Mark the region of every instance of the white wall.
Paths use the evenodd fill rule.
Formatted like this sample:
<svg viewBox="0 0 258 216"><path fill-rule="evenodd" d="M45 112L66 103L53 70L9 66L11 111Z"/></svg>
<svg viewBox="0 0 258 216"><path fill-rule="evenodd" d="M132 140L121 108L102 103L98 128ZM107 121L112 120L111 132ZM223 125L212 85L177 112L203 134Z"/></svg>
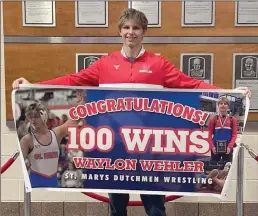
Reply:
<svg viewBox="0 0 258 216"><path fill-rule="evenodd" d="M15 133L9 130L5 125L6 118L5 97L5 68L3 55L4 49L3 43L1 43L2 60L1 63L1 110L2 108L1 117L1 164L5 163L9 158L18 148L17 142ZM19 157L14 164L1 176L2 181L1 188L1 201L23 201L24 196L23 189L23 177L21 169L21 165ZM245 202L258 202L258 163L253 159L246 153L245 156L245 167L244 171L245 175L245 181L244 188L245 186L244 198ZM50 192L42 191L36 191L32 193L32 201L69 201L96 201L88 197L79 193ZM247 144L257 152L258 152L258 135L253 134L249 134L244 137L244 142ZM178 200L178 201L193 202L216 202L219 200L205 197L200 198L186 197ZM234 179L230 191L229 198L227 202L235 202L236 186L236 175L234 175ZM139 198L139 196L130 196L134 200ZM234 174L236 174L236 170L234 170Z"/></svg>

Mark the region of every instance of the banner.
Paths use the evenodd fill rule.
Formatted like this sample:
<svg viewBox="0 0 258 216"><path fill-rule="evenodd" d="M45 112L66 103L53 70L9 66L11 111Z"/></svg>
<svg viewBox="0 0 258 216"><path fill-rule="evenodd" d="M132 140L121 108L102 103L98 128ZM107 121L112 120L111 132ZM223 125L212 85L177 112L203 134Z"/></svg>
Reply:
<svg viewBox="0 0 258 216"><path fill-rule="evenodd" d="M28 85L24 85L12 93L12 103L19 147L21 155L26 191L30 191L37 188L59 191L69 191L105 193L158 194L170 195L211 196L225 198L232 179L232 168L236 167L236 159L242 134L244 130L249 108L249 100L242 91L230 90L208 90L204 92L199 90L169 89L158 90L124 89L119 90L98 88Z"/></svg>

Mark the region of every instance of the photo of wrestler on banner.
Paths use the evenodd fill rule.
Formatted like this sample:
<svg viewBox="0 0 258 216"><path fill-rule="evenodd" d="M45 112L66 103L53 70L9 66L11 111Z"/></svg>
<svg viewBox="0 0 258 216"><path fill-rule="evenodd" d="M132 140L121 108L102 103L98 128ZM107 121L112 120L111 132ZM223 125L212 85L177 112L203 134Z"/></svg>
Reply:
<svg viewBox="0 0 258 216"><path fill-rule="evenodd" d="M66 164L61 164L65 160L66 150L65 146L67 143L67 128L75 126L80 127L82 122L76 123L78 122L68 119L69 114L68 113L69 108L75 105L78 100L79 96L73 94L74 92L70 90L57 90L49 89L48 91L34 90L23 91L16 95L16 104L19 109L19 113L17 113L16 120L17 134L21 145L22 153L29 171L31 186L34 187L58 187L62 184L62 187L81 187L80 177L79 179L80 170L76 170L70 156L70 163ZM65 181L64 177L69 172L73 172L77 177L78 175L77 181L69 182ZM68 152L68 154L79 155L77 150L76 154L73 152ZM58 101L63 101L60 105Z"/></svg>
<svg viewBox="0 0 258 216"><path fill-rule="evenodd" d="M248 104L243 93L234 91L222 91L202 92L198 90L154 90L114 90L80 87L53 87L49 88L38 85L33 85L28 88L20 88L13 91L12 98L14 117L16 121L16 129L22 154L23 172L27 191L37 188L45 188L49 190L90 192L135 193L174 195L207 196L224 197L231 183L232 178L231 169L236 166L235 154L237 153L248 111ZM47 99L41 100L50 91L52 96Z"/></svg>
<svg viewBox="0 0 258 216"><path fill-rule="evenodd" d="M213 183L212 185L216 191L222 191L225 181L233 161L233 157L234 149L239 141L241 135L244 129L243 124L245 116L245 98L233 93L229 94L205 93L201 96L202 98L202 110L208 110L212 113L210 119L206 122L206 126L209 132L210 143L211 147L211 156L210 160L206 164L207 169L208 177L213 179Z"/></svg>

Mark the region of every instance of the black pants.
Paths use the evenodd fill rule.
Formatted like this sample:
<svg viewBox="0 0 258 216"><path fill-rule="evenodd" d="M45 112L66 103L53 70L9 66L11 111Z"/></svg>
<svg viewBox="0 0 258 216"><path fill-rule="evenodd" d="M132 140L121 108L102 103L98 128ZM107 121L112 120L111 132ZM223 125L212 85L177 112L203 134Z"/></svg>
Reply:
<svg viewBox="0 0 258 216"><path fill-rule="evenodd" d="M211 153L211 161L218 162L222 159L224 162L232 162L233 157L233 153L232 152L228 154L214 154L212 151Z"/></svg>
<svg viewBox="0 0 258 216"><path fill-rule="evenodd" d="M166 216L165 209L165 196L161 195L141 195L141 199L143 203L146 212L148 216ZM127 216L127 207L129 200L129 194L109 194L110 202L110 216Z"/></svg>

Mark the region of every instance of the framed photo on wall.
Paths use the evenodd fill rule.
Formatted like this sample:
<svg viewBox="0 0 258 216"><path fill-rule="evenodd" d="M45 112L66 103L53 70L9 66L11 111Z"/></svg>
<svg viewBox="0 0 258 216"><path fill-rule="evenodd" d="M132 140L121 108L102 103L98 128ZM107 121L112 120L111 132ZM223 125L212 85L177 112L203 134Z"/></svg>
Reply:
<svg viewBox="0 0 258 216"><path fill-rule="evenodd" d="M161 1L141 1L135 0L133 1L128 1L128 6L129 8L133 8L143 12L146 16L149 22L148 25L148 27L161 27Z"/></svg>
<svg viewBox="0 0 258 216"><path fill-rule="evenodd" d="M193 78L203 80L208 83L213 84L213 54L211 53L182 53L180 59L180 70L187 75Z"/></svg>
<svg viewBox="0 0 258 216"><path fill-rule="evenodd" d="M108 1L75 1L75 26L78 27L108 27Z"/></svg>
<svg viewBox="0 0 258 216"><path fill-rule="evenodd" d="M79 72L80 70L88 68L92 64L103 56L106 55L108 55L108 53L76 53L76 72Z"/></svg>
<svg viewBox="0 0 258 216"><path fill-rule="evenodd" d="M243 1L235 1L235 26L258 26L258 1L256 0L247 0Z"/></svg>
<svg viewBox="0 0 258 216"><path fill-rule="evenodd" d="M56 25L56 16L55 5L55 1L24 1L20 3L22 4L22 10L23 26L38 27L55 27Z"/></svg>
<svg viewBox="0 0 258 216"><path fill-rule="evenodd" d="M258 110L258 53L234 53L233 56L233 88L235 88L243 86L248 87L252 93L252 95L250 103L250 107L249 111L252 112L257 112Z"/></svg>
<svg viewBox="0 0 258 216"><path fill-rule="evenodd" d="M206 27L210 26L211 27L215 26L215 1L211 1L201 0L202 1L196 0L190 0L192 1L183 0L182 3L182 9L181 26L184 27Z"/></svg>

